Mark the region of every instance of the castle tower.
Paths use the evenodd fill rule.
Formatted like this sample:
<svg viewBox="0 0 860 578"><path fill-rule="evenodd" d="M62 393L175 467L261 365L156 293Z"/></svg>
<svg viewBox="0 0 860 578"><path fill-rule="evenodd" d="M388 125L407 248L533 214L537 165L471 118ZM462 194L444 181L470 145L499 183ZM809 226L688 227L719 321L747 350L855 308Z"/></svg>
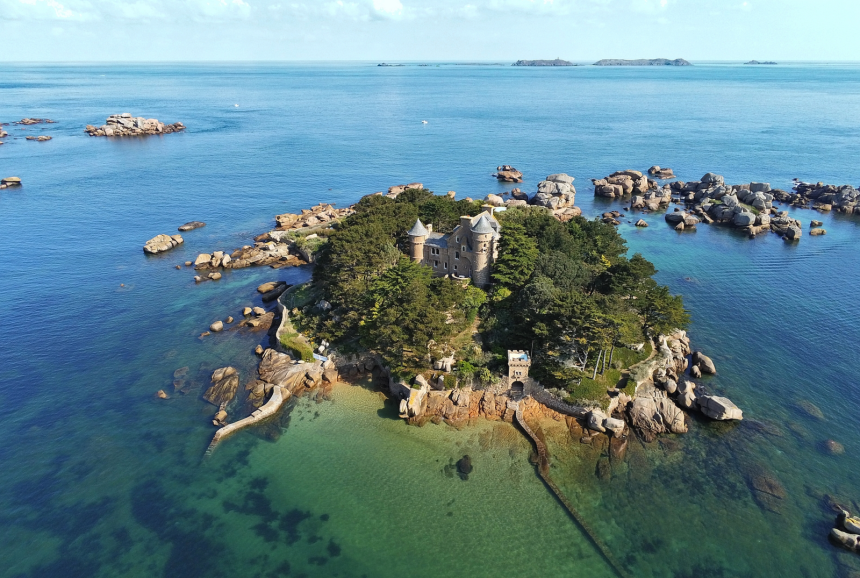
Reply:
<svg viewBox="0 0 860 578"><path fill-rule="evenodd" d="M472 273L472 279L476 286L484 286L488 284L490 279L490 264L493 248L493 237L495 232L485 214L481 217L471 230L472 235L474 258Z"/></svg>
<svg viewBox="0 0 860 578"><path fill-rule="evenodd" d="M424 253L424 245L429 233L426 227L421 223L420 219L417 219L414 225L407 233L410 239L411 257L416 263L420 263L423 261Z"/></svg>
<svg viewBox="0 0 860 578"><path fill-rule="evenodd" d="M528 378L529 369L531 364L528 354L522 350L508 350L508 362L509 370L508 375L509 379L512 383L516 381L523 381Z"/></svg>

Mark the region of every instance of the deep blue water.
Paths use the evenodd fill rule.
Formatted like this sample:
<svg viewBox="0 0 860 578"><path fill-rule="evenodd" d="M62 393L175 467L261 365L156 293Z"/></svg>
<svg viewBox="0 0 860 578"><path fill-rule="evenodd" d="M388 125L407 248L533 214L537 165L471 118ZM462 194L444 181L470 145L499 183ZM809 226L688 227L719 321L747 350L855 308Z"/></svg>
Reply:
<svg viewBox="0 0 860 578"><path fill-rule="evenodd" d="M249 378L256 364L252 350L265 336L232 332L198 340L209 324L259 302L254 287L270 279L302 280L307 270L245 269L199 286L177 265L203 251L237 248L273 225L273 215L325 201L344 206L393 184L419 181L432 190L476 197L511 188L489 177L497 165L509 162L524 172L529 193L546 174L564 171L576 177L577 203L591 217L612 205L594 200L588 180L622 169L669 165L683 181L717 171L730 183L764 181L788 190L792 178L860 186L860 65L725 66L543 69L460 66L378 68L372 64L258 65L6 65L0 66L0 122L47 116L58 124L4 127L10 134L0 148L0 176L20 176L25 187L0 191L0 464L0 576L436 575L613 575L580 532L564 517L529 470L525 445L464 433L463 441L439 428L411 429L389 419L375 396L298 407L279 441L243 434L203 462L213 409L197 396L172 394L173 370L186 365L198 389L213 369L231 363ZM844 576L857 563L828 544L827 495L860 503L856 482L860 449L856 355L860 334L856 301L858 218L799 211L798 219L822 219L829 234L788 245L772 234L752 240L716 226L678 235L653 215L649 229L620 227L630 246L657 264L659 280L683 295L693 317L692 341L714 358L720 374L707 385L728 395L767 430L697 423L672 454L643 453L607 484L559 457L556 479L569 474L567 490L637 576ZM82 129L120 111L188 125L185 133L137 140L91 139ZM457 486L438 472L441 465L470 445L504 449L512 464L501 469L488 457L484 475ZM165 256L146 257L140 249L146 240L192 219L209 223ZM786 488L777 514L761 507L749 486L750 473L763 471ZM826 417L814 419L796 407L801 400L811 400ZM833 457L821 449L826 438L842 442L846 453ZM53 135L49 143L25 142L23 135ZM171 392L167 402L153 399L158 388ZM461 500L448 518L447 496Z"/></svg>

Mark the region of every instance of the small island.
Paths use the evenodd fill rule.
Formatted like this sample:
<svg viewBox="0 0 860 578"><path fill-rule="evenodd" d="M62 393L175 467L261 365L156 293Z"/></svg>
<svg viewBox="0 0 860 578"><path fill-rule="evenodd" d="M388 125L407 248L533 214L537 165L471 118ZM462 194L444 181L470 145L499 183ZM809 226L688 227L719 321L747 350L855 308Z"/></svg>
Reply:
<svg viewBox="0 0 860 578"><path fill-rule="evenodd" d="M556 66L580 66L568 61L557 58L553 60L519 60L511 66L528 66L533 67Z"/></svg>
<svg viewBox="0 0 860 578"><path fill-rule="evenodd" d="M594 66L692 66L692 64L684 59L677 59L671 60L669 59L659 58L657 59L637 59L633 60L615 59L604 59L594 63Z"/></svg>
<svg viewBox="0 0 860 578"><path fill-rule="evenodd" d="M752 60L743 64L748 65L776 65L779 63L772 61L762 61Z"/></svg>
<svg viewBox="0 0 860 578"><path fill-rule="evenodd" d="M92 125L87 125L85 131L91 136L137 136L174 133L182 131L186 128L182 122L178 122L171 124L166 124L156 119L146 119L142 117L134 117L129 113L122 113L108 116L106 124L99 127Z"/></svg>

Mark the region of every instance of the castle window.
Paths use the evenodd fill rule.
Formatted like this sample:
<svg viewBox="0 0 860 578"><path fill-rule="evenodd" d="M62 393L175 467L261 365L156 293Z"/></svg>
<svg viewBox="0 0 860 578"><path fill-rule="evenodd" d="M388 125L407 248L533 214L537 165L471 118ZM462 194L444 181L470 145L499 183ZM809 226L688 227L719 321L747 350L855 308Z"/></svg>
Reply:
<svg viewBox="0 0 860 578"><path fill-rule="evenodd" d="M448 269L448 263L444 263L444 269Z"/></svg>
<svg viewBox="0 0 860 578"><path fill-rule="evenodd" d="M460 238L458 235L456 238L456 242L458 243L460 242Z"/></svg>
<svg viewBox="0 0 860 578"><path fill-rule="evenodd" d="M456 251L455 254L455 259L459 260L460 256L460 252L458 251Z"/></svg>
<svg viewBox="0 0 860 578"><path fill-rule="evenodd" d="M458 266L455 264L453 268L454 268L455 272L457 270Z"/></svg>
<svg viewBox="0 0 860 578"><path fill-rule="evenodd" d="M439 262L438 261L434 261L434 268L438 268L439 264Z"/></svg>

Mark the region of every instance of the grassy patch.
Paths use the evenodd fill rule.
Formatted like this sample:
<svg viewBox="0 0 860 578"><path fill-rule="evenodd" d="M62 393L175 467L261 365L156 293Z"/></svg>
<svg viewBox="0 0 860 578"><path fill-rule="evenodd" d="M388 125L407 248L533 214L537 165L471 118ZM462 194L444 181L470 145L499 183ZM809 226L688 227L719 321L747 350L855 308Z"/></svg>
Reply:
<svg viewBox="0 0 860 578"><path fill-rule="evenodd" d="M746 209L750 212L756 215L760 215L760 211L754 207L745 203L739 203L742 207Z"/></svg>
<svg viewBox="0 0 860 578"><path fill-rule="evenodd" d="M294 356L299 358L306 362L314 362L313 351L311 346L304 337L297 333L285 333L280 339L282 346L289 351L293 352Z"/></svg>

